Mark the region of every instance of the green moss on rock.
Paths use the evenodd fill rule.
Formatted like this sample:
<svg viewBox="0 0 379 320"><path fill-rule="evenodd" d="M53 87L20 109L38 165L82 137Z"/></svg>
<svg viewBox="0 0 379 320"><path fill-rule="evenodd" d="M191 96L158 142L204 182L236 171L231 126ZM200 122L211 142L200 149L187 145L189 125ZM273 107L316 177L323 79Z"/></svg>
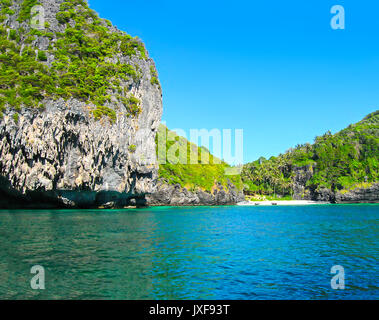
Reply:
<svg viewBox="0 0 379 320"><path fill-rule="evenodd" d="M97 106L97 108L91 111L95 119L98 120L99 120L104 117L109 117L110 121L113 123L117 120L117 116L115 111L112 109L108 107L104 106Z"/></svg>

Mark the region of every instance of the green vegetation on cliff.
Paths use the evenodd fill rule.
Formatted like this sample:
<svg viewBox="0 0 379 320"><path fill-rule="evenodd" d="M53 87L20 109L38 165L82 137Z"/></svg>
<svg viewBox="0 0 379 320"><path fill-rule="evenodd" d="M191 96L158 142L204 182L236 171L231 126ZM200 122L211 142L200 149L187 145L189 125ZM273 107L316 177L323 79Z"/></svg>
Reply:
<svg viewBox="0 0 379 320"><path fill-rule="evenodd" d="M131 81L138 83L141 78L141 72L137 64L133 63L131 58L136 57L143 60L147 60L147 54L144 46L140 40L111 27L109 21L102 19L82 0L68 0L62 3L56 17L63 31L51 28L47 21L44 30L30 29L29 22L31 17L30 9L39 2L35 0L0 0L0 114L8 107L17 110L23 107L32 108L40 107L41 102L46 98L62 98L66 100L72 98L91 103L97 107L93 114L98 118L102 115L109 115L109 112L100 112L110 106L103 107L111 102L111 95L117 97L118 107L124 107L130 116L136 116L141 112L139 103L125 88L125 84ZM17 29L9 29L9 25L4 24L5 20L14 17L23 24ZM155 67L151 66L152 83L158 84ZM46 40L50 42L47 50L41 50L37 47ZM118 52L131 59L128 63L118 57ZM19 12L15 9L17 4L21 5Z"/></svg>
<svg viewBox="0 0 379 320"><path fill-rule="evenodd" d="M312 175L306 183L306 187L313 190L323 187L335 191L354 188L364 183L368 184L379 180L379 110L368 115L361 121L333 135L329 132L320 137L316 137L314 144L308 144L300 145L276 157L272 157L268 160L262 158L244 166L242 176L245 190L249 193L292 195L293 180L296 168L305 167Z"/></svg>
<svg viewBox="0 0 379 320"><path fill-rule="evenodd" d="M199 188L205 191L210 191L219 183L227 189L228 180L240 190L242 189L242 182L239 175L226 175L225 170L231 167L228 164L216 158L205 148L199 147L184 138L179 136L175 132L168 130L165 126L160 125L158 134L156 139L157 147L157 154L159 162L166 158L167 162L159 165L159 178L164 180L170 184L177 184L192 191ZM159 136L168 138L163 143L159 143ZM200 160L202 156L210 161L205 164ZM198 164L191 164L191 154L193 159L197 159ZM179 163L170 163L175 161Z"/></svg>

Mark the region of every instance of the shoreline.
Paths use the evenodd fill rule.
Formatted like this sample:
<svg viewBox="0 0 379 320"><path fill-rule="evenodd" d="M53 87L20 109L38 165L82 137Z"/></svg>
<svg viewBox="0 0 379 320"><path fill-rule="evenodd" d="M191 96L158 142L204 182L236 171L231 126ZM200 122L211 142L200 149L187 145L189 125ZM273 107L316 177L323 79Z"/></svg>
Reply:
<svg viewBox="0 0 379 320"><path fill-rule="evenodd" d="M269 200L265 201L246 201L238 203L237 202L237 206L294 206L313 205L322 205L333 204L330 202L313 201L307 200L274 200L270 201Z"/></svg>
<svg viewBox="0 0 379 320"><path fill-rule="evenodd" d="M18 211L22 210L27 211L33 211L37 210L44 211L55 210L59 211L74 210L84 211L88 210L92 211L101 210L107 210L111 211L116 210L142 210L152 208L191 208L210 207L214 208L233 207L257 207L262 206L266 207L271 206L299 206L322 205L332 205L336 206L343 205L379 205L379 202L349 202L337 203L316 201L298 200L280 200L276 201L252 201L250 202L246 201L235 204L209 205L205 204L191 205L158 205L140 206L114 207L116 208L108 207L77 208L49 207L18 207L8 208L0 207L0 211Z"/></svg>

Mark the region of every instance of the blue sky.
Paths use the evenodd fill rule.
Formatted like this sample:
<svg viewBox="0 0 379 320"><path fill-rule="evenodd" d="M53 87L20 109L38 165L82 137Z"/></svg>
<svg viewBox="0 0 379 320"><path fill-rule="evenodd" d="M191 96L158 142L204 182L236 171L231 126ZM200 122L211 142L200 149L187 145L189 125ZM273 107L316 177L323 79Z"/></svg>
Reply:
<svg viewBox="0 0 379 320"><path fill-rule="evenodd" d="M118 28L134 36L139 36L145 43L151 57L155 60L163 90L164 113L163 118L169 128L196 129L244 129L244 162L252 161L261 156L269 157L283 152L299 143L313 142L314 137L329 130L335 132L362 118L367 114L378 109L379 103L379 2L375 0L348 1L336 0L285 1L279 0L266 1L242 0L227 1L201 0L182 1L162 0L90 0L90 6L104 18L111 20ZM346 16L346 30L334 30L330 27L331 7L337 4L344 5Z"/></svg>

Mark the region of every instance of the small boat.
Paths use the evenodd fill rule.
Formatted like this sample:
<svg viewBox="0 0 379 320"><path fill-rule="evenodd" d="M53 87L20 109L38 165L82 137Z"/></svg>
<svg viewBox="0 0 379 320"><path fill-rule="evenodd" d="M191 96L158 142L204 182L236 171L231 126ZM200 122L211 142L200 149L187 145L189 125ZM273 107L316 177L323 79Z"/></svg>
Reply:
<svg viewBox="0 0 379 320"><path fill-rule="evenodd" d="M273 207L274 206L277 206L279 204L275 202L272 202Z"/></svg>

